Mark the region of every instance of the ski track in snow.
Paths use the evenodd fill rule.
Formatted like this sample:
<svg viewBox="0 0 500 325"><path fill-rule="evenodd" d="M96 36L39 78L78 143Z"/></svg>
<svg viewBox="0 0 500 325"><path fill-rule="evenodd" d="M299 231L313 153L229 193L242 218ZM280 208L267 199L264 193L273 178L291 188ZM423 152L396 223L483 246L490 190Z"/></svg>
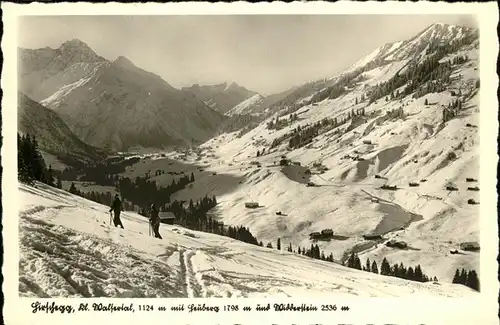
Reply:
<svg viewBox="0 0 500 325"><path fill-rule="evenodd" d="M192 252L194 251L181 249L179 252L179 256L181 268L181 273L184 278L186 290L187 297L192 298L197 298L202 297L202 288L201 284L197 281L196 277L196 273L194 272L192 263L191 258L196 253Z"/></svg>
<svg viewBox="0 0 500 325"><path fill-rule="evenodd" d="M115 244L116 238L123 235L116 233L109 236L113 239L103 241L89 235L83 235L61 226L52 225L44 221L24 216L21 220L21 230L23 234L21 238L21 253L27 257L26 264L22 259L20 265L21 273L29 272L20 278L20 294L33 292L43 297L58 295L64 296L97 297L154 297L153 288L170 291L175 296L175 287L169 287L169 279L168 266L158 262L145 260L134 249ZM45 283L50 291L44 290L37 284L40 280ZM139 277L137 273L147 273L148 277Z"/></svg>

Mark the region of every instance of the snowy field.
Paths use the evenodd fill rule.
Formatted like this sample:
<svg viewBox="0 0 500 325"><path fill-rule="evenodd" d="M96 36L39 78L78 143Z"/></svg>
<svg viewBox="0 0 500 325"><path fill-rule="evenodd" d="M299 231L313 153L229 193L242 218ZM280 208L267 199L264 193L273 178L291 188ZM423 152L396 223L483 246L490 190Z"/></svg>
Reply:
<svg viewBox="0 0 500 325"><path fill-rule="evenodd" d="M109 227L109 215L107 207L41 184L32 187L20 184L19 188L20 198L19 229L20 233L19 290L21 296L29 297L208 297L299 297L324 295L372 297L415 297L436 296L449 297L478 296L478 293L464 286L440 283L418 283L351 269L332 263L315 260L286 252L250 245L220 236L187 230L177 226L161 225L162 240L148 236L148 223L142 216L127 212L122 215L125 230Z"/></svg>

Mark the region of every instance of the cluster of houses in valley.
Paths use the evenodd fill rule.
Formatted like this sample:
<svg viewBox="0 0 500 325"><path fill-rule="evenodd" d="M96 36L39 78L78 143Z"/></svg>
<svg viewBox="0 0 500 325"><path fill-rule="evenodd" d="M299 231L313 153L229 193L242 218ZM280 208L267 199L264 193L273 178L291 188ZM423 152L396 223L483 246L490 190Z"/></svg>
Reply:
<svg viewBox="0 0 500 325"><path fill-rule="evenodd" d="M390 190L395 191L399 189L398 186L394 185L389 185L385 184L381 186L380 185L380 189L386 190ZM445 190L452 192L455 192L459 191L458 187L456 185L449 183L451 184L449 184L445 186ZM468 186L466 191L474 191L476 192L480 190L478 186ZM467 200L467 204L473 205L480 204L472 198ZM410 187L416 187L420 186L420 184L416 182L409 182L408 185ZM472 178L466 178L466 183L473 182L477 182L477 180ZM375 175L376 180L377 179L388 179L379 175ZM423 179L419 182L423 183L427 181L426 179Z"/></svg>

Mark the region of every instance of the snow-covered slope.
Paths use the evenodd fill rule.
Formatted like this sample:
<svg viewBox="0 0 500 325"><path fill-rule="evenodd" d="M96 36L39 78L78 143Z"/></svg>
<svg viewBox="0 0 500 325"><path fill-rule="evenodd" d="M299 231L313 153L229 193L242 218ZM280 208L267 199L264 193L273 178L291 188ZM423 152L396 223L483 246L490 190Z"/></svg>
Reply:
<svg viewBox="0 0 500 325"><path fill-rule="evenodd" d="M351 269L332 263L315 260L285 252L242 243L228 238L184 229L176 226L161 225L162 240L148 236L148 224L145 218L130 212L123 213L124 230L109 226L109 208L38 183L36 187L19 185L20 197L19 230L20 234L19 291L21 296L50 297L263 297L322 295L379 297L404 296L418 297L433 296L454 297L477 296L477 293L462 285L423 283L412 282Z"/></svg>
<svg viewBox="0 0 500 325"><path fill-rule="evenodd" d="M442 92L429 92L422 96L401 95L396 99L382 97L372 102L363 98L378 84L388 81L414 61L413 54L429 56L425 47L420 51L407 51L401 59L370 65L376 54L363 61L370 67L339 96L311 102L295 111L297 119L277 130L267 128L267 124L276 118L277 114L242 136L235 133L221 135L204 144L206 170L245 178L236 189L229 191L222 190L226 185L213 179L197 179L193 186L176 194L177 198L202 197L205 193L218 195L218 213L226 224L244 224L260 240L274 242L280 237L283 246L310 247L309 233L331 228L338 239L317 242L325 254L333 253L336 259L341 259L352 250L360 252L361 260L387 258L390 263L420 264L423 270L443 281L451 282L456 268L473 269L480 273L479 252L461 251L460 244L466 242L479 242L479 209L477 204L470 204L469 200L479 201L479 100L478 43L476 39L442 58L446 60L467 56L467 62L451 64L450 81ZM307 144L299 148L289 148L290 133L298 127L303 129L327 118L345 119L348 115L362 109L366 112L358 119L328 130L324 129ZM439 24L398 46L390 46L399 51L424 39L464 35L463 29L446 27L446 34ZM458 99L463 103L458 115L443 124L443 110ZM283 170L278 164L282 155L302 165ZM405 241L409 249L390 248L385 245L391 239ZM365 240L363 236L375 232L384 236L382 241ZM255 201L263 205L258 209L245 209L244 202ZM299 100L301 94L318 95L305 91L292 94L287 103ZM401 109L405 117L391 116L389 112ZM399 187L396 191L380 189L385 184ZM306 187L308 179L320 186ZM263 148L266 154L256 157ZM262 167L250 163L257 160ZM449 184L457 190L447 190ZM396 90L404 91L405 84ZM280 119L289 119L287 114Z"/></svg>
<svg viewBox="0 0 500 325"><path fill-rule="evenodd" d="M227 112L226 115L245 114L252 113L252 108L262 102L264 98L259 94L257 94L253 96L240 103Z"/></svg>

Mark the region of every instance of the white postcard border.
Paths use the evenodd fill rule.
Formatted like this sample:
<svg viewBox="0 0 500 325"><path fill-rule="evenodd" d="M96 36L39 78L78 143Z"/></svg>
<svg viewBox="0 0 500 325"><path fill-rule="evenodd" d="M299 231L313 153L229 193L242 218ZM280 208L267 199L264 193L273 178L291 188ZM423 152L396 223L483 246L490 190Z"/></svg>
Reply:
<svg viewBox="0 0 500 325"><path fill-rule="evenodd" d="M3 98L2 103L3 138L2 157L3 174L2 185L4 256L3 273L4 277L3 290L5 298L4 312L6 324L65 324L69 322L77 324L87 324L92 320L126 323L148 322L206 324L289 324L322 323L326 324L349 323L412 323L441 324L497 324L498 298L499 288L497 278L498 230L496 218L496 166L498 161L496 140L498 127L498 112L496 62L499 47L496 32L498 17L498 8L495 2L486 3L372 2L342 2L332 3L320 2L304 3L300 2L288 3L279 2L265 3L225 3L119 4L64 3L50 4L35 3L23 5L2 3L4 28L2 47L4 58L2 77ZM247 305L265 304L274 300L278 303L347 305L352 309L348 312L274 312L205 312L183 313L167 312L103 313L75 313L76 317L58 313L51 314L31 313L31 303L43 299L18 298L18 241L17 214L19 201L17 193L17 161L15 157L17 120L16 116L17 88L16 59L17 17L23 15L105 15L156 15L257 14L473 14L477 16L480 26L480 76L481 80L480 101L481 113L480 118L481 166L480 175L482 186L480 197L481 250L480 267L481 294L476 298L459 299L418 297L386 299L378 298L337 298L333 295L327 298L261 299L102 299L50 299L58 304L101 303L166 305L200 303L223 305L238 304L240 309Z"/></svg>

